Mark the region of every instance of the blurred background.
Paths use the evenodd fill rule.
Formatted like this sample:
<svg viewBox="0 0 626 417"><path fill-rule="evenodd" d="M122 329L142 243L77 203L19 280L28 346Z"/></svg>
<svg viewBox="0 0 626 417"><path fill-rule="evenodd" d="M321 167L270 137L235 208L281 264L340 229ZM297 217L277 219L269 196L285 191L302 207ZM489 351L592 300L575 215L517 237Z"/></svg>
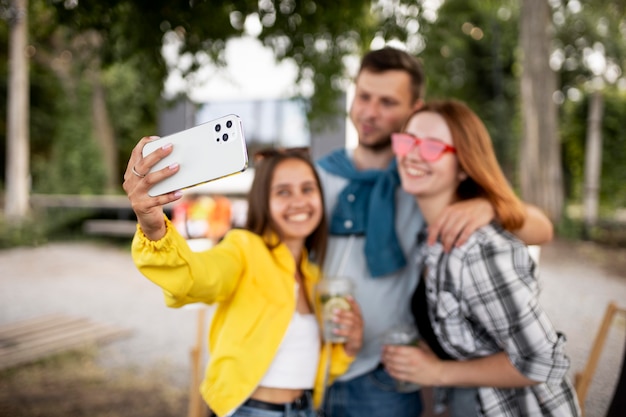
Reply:
<svg viewBox="0 0 626 417"><path fill-rule="evenodd" d="M72 384L75 368L92 371L93 353L69 359L71 372L59 372L56 363L44 362L41 376L34 378L30 368L0 374L0 415L21 415L6 404L58 410L60 415L89 415L180 416L189 398L197 400L193 383L188 395L185 381L169 382L173 374L186 379L189 370L188 351L202 352L194 331L206 325L194 312L165 310L159 292L135 270L127 250L137 222L120 185L132 149L143 135L166 135L232 112L242 116L249 154L263 147L310 146L314 158L338 147L354 147L357 138L346 116L360 59L365 52L389 45L406 50L422 60L427 78L426 98L453 97L467 102L487 124L504 172L523 200L541 207L555 224L556 241L544 248L540 263L547 309L569 336L573 360L572 373L582 369L608 300L624 303L626 257L626 3L621 0L209 0L0 0L0 117L0 299L0 325L56 311L108 321L133 330L138 335L109 347L126 364L149 360L154 355L176 361L174 370L157 364L163 374L148 380L166 385L156 388L143 382L129 390L125 378L116 378L123 392L94 383L92 373ZM233 226L242 225L246 213L245 196L255 171L253 164L246 172L185 191L184 199L165 210L191 241L209 246ZM624 317L620 316L607 348L588 401L588 417L603 416L622 368ZM101 414L79 392L90 387ZM175 396L168 390L183 387ZM146 404L154 409L139 413Z"/></svg>
<svg viewBox="0 0 626 417"><path fill-rule="evenodd" d="M121 180L131 149L142 136L171 133L230 112L242 116L250 153L262 146L311 146L314 157L340 146L353 146L355 137L345 112L361 54L390 44L406 50L422 59L427 76L426 98L454 97L468 102L487 124L506 174L524 200L537 205L547 212L561 236L590 239L614 245L624 244L626 212L626 133L622 126L626 116L626 4L621 0L563 0L501 1L455 0L297 1L290 0L190 1L178 4L166 1L92 0L0 0L0 90L7 99L0 102L0 246L10 246L82 229L84 220L110 217L132 221L132 214L119 198Z"/></svg>

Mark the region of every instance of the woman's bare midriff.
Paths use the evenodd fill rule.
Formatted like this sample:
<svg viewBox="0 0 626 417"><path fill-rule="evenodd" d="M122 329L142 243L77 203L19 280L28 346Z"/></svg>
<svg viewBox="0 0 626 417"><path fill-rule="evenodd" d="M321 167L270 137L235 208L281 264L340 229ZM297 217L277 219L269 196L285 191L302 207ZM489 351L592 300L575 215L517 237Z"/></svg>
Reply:
<svg viewBox="0 0 626 417"><path fill-rule="evenodd" d="M258 387L251 396L251 398L257 400L277 404L290 403L302 396L304 390L300 389L288 389L278 388Z"/></svg>

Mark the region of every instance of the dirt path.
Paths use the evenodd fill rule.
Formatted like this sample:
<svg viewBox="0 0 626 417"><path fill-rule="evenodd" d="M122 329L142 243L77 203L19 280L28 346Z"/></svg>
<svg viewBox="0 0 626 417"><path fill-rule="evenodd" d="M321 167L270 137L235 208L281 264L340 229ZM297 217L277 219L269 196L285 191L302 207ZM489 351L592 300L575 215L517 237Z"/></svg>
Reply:
<svg viewBox="0 0 626 417"><path fill-rule="evenodd" d="M187 383L189 379L189 350L195 341L196 311L187 308L179 309L167 309L164 305L160 289L146 279L135 269L128 251L116 247L86 243L56 243L36 248L22 248L0 251L0 324L52 313L64 313L132 329L133 333L130 337L110 343L103 348L102 362L108 366L136 366L143 368L156 364L172 368L172 376L179 384Z"/></svg>
<svg viewBox="0 0 626 417"><path fill-rule="evenodd" d="M51 313L66 313L133 329L131 337L111 343L101 350L101 364L111 367L136 367L141 370L156 366L170 370L173 380L183 386L189 382L190 349L195 344L197 310L192 308L174 309L165 308L160 290L137 272L126 249L91 243L54 243L36 248L22 248L0 251L0 324ZM540 269L543 288L542 302L556 326L566 334L568 339L567 349L572 359L572 372L582 369L607 303L612 300L626 306L626 249L615 251L600 250L596 245L567 243L558 241L541 248ZM593 383L588 396L587 417L604 416L620 368L626 329L624 317L619 317L613 325Z"/></svg>

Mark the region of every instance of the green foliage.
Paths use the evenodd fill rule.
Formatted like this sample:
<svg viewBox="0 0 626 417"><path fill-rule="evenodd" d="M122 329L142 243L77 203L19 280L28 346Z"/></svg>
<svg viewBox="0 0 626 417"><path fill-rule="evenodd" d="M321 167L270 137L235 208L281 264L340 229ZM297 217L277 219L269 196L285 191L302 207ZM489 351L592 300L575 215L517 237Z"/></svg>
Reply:
<svg viewBox="0 0 626 417"><path fill-rule="evenodd" d="M575 218L568 216L564 216L555 228L559 238L571 240L579 240L581 239L595 242L610 247L626 247L626 224L609 218L602 218L593 226L589 228L585 227L583 219Z"/></svg>
<svg viewBox="0 0 626 417"><path fill-rule="evenodd" d="M589 99L586 99L579 102L567 101L561 109L561 130L560 135L562 140L563 152L565 195L567 200L571 201L582 202L582 189L584 177L585 138Z"/></svg>
<svg viewBox="0 0 626 417"><path fill-rule="evenodd" d="M626 224L613 220L600 220L592 229L589 233L589 238L596 242L604 244L611 247L626 247Z"/></svg>
<svg viewBox="0 0 626 417"><path fill-rule="evenodd" d="M574 240L579 239L583 236L584 230L583 224L582 220L573 218L570 216L566 215L561 218L560 223L555 225L555 230L556 234L561 238Z"/></svg>
<svg viewBox="0 0 626 417"><path fill-rule="evenodd" d="M619 92L614 89L607 89L603 91L604 103L604 113L602 125L602 163L600 185L600 206L606 209L613 209L626 206L626 171L623 166L626 159L626 137L623 126L626 119L626 93ZM566 183L566 197L573 202L582 202L583 196L586 133L588 118L589 97L587 94L582 101L577 102L567 101L563 107L562 112L561 134L563 146L564 160L564 168Z"/></svg>
<svg viewBox="0 0 626 417"><path fill-rule="evenodd" d="M132 57L130 60L111 65L105 72L103 76L103 83L107 92L107 109L112 122L116 141L119 161L126 161L137 142L142 136L156 134L155 126L157 107L155 103L160 95L160 84L155 83L148 77L143 76L141 70L141 61ZM120 167L119 178L122 178L126 166L123 162Z"/></svg>
<svg viewBox="0 0 626 417"><path fill-rule="evenodd" d="M605 96L605 105L602 134L603 136L603 155L601 189L600 197L603 205L610 208L626 207L626 171L625 167L626 155L626 135L624 129L624 122L626 119L626 92L618 93L614 92L608 92Z"/></svg>
<svg viewBox="0 0 626 417"><path fill-rule="evenodd" d="M31 60L31 155L33 171L33 190L45 192L97 192L103 188L104 174L91 126L91 87L88 81L94 67L102 74L101 82L106 88L106 99L120 161L125 161L139 137L154 133L163 82L169 70L161 54L164 37L175 35L182 43L177 68L190 75L204 62L224 63L226 41L246 33L245 19L259 20L258 39L273 50L278 59L292 59L298 66L298 92L301 97L313 90L308 107L312 127L324 126L329 116L345 110L336 108L338 94L343 94L350 76L345 66L371 47L393 39L407 44L409 51L423 59L428 79L427 97L453 97L466 101L486 123L505 172L514 184L519 136L519 61L517 57L519 2L512 0L446 0L434 15L431 1L313 0L194 0L177 4L163 0L81 0L75 3L58 0L29 0L29 42L35 52ZM620 0L580 0L581 9L577 11L573 2L551 1L556 23L555 48L562 53L561 79L564 98L570 89L585 90L592 76L584 57L597 47L605 51L609 64L626 69L625 3ZM580 195L584 149L579 141L584 137L586 112L576 104L566 101L563 110L564 165L567 173L568 194L573 200ZM605 144L605 164L603 168L603 201L615 199L610 205L624 205L619 182L625 178L617 171L624 140L618 135L621 110L613 114L607 97ZM0 103L0 179L4 176L6 140L6 100ZM0 21L0 56L8 57L8 24ZM7 94L7 59L0 59L0 92ZM6 16L7 1L0 3L1 16Z"/></svg>
<svg viewBox="0 0 626 417"><path fill-rule="evenodd" d="M519 131L515 129L516 123L519 89L517 75L515 69L517 58L515 54L518 41L518 18L519 12L516 2L509 1L501 2L486 1L447 0L438 11L438 19L433 22L422 20L420 35L424 38L426 46L421 53L428 79L427 98L452 97L465 101L481 118L490 132L499 161L508 177L512 179L516 164L516 158L519 140Z"/></svg>
<svg viewBox="0 0 626 417"><path fill-rule="evenodd" d="M622 77L626 66L626 3L621 0L580 0L580 9L568 7L568 1L552 2L555 25L555 44L556 56L562 63L559 71L561 79L562 90L567 96L567 90L571 88L584 88L595 76L589 65L588 59L591 52L595 51L604 54L607 65L615 65L622 68ZM612 84L616 80L606 79Z"/></svg>
<svg viewBox="0 0 626 417"><path fill-rule="evenodd" d="M83 240L89 238L83 231L83 221L94 216L93 210L76 208L72 209L54 207L45 209L37 209L31 212L28 218L19 223L11 222L7 221L4 217L0 216L0 249L22 246L36 246L45 244L51 241L72 240L78 239ZM108 242L119 243L112 240Z"/></svg>
<svg viewBox="0 0 626 417"><path fill-rule="evenodd" d="M185 63L178 66L185 74L192 74L204 62L224 63L224 53L227 40L244 34L244 23L248 17L258 18L261 24L259 38L263 44L273 49L278 59L293 59L298 66L299 73L297 81L303 95L311 85L316 93L310 100L310 114L313 119L335 114L338 95L344 92L346 77L343 60L349 54L360 55L380 28L381 20L371 14L372 1L354 0L263 1L252 0L222 1L199 0L175 5L165 0L81 0L78 7L68 8L66 3L58 1L54 3L60 18L60 23L76 31L97 30L103 38L102 50L103 64L107 66L115 62L125 62L136 56L142 61L142 73L146 79L160 87L168 71L160 51L166 33L174 32L181 42L180 55L185 57ZM403 30L396 25L382 25L394 34L403 34Z"/></svg>
<svg viewBox="0 0 626 417"><path fill-rule="evenodd" d="M41 221L33 219L28 219L18 224L11 222L9 222L0 215L0 249L22 246L34 246L43 244L47 242L47 233L45 227Z"/></svg>
<svg viewBox="0 0 626 417"><path fill-rule="evenodd" d="M104 184L104 172L102 159L92 135L92 124L90 118L85 116L84 108L89 109L90 88L82 81L76 100L61 100L56 103L54 114L64 114L64 117L59 118L53 134L46 137L51 140L50 153L47 158L38 158L33 160L32 164L33 192L55 194L96 194L102 192Z"/></svg>
<svg viewBox="0 0 626 417"><path fill-rule="evenodd" d="M296 82L302 85L313 85L315 94L307 98L310 104L309 113L313 119L334 115L343 110L337 108L337 99L339 94L345 91L348 75L345 70L343 59L349 55L361 55L376 31L379 20L370 16L371 2L354 0L323 0L298 2L294 1L267 3L259 7L259 15L263 28L258 37L264 44L272 48L279 59L288 58L293 59L298 66L299 72Z"/></svg>
<svg viewBox="0 0 626 417"><path fill-rule="evenodd" d="M120 160L125 161L134 145L142 135L155 132L157 107L162 87L160 60L150 58L152 52L139 51L134 54L117 26L120 22L106 26L106 31L112 31L119 37L113 45L102 40L98 47L98 35L93 28L60 24L59 10L46 0L30 0L29 41L34 53L30 62L30 138L32 189L37 192L99 193L103 191L104 177L103 162L95 142L92 121L91 85L94 64L109 63L102 71L109 113L115 136ZM0 180L5 174L6 126L6 100L0 103ZM0 25L0 55L7 57L8 25ZM6 91L7 71L6 60L0 60L0 91ZM117 22L105 14L99 17L105 22ZM87 21L98 20L97 15ZM123 14L121 10L116 9L116 13ZM117 174L122 177L122 170Z"/></svg>

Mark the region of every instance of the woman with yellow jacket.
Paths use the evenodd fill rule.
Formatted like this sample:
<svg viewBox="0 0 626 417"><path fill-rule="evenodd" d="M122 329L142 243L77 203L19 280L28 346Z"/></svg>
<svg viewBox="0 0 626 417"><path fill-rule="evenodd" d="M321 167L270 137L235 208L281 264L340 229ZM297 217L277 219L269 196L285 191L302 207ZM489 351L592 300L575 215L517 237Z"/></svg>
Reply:
<svg viewBox="0 0 626 417"><path fill-rule="evenodd" d="M167 145L142 158L142 147L153 138L142 138L133 151L124 178L124 187L138 219L138 227L132 245L132 255L137 268L148 278L163 289L167 306L177 307L196 302L217 303L209 334L209 361L200 391L208 406L219 416L313 417L323 395L325 386L347 369L362 344L362 319L358 305L350 298L351 311L337 310L333 319L340 324L336 333L347 338L345 344L322 344L312 290L320 277L319 266L325 255L327 229L319 180L307 153L295 150L267 151L256 165L255 177L248 198L248 217L245 229L230 231L214 248L201 252L193 252L163 212L163 206L182 197L180 190L152 198L147 192L155 183L175 174L180 167L176 164L148 174L150 168L172 151L172 145Z"/></svg>

